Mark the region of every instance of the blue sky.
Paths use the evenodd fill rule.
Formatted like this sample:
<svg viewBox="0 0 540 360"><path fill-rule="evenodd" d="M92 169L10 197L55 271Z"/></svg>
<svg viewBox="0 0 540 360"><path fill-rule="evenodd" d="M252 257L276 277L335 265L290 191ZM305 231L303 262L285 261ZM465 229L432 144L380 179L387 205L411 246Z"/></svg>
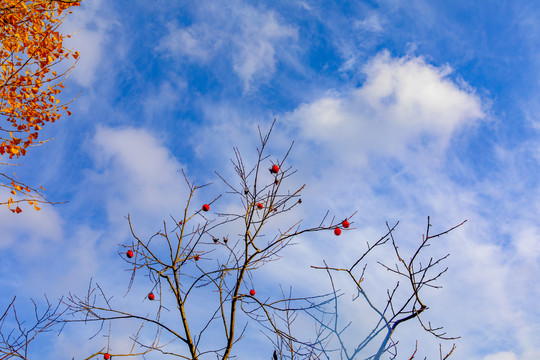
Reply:
<svg viewBox="0 0 540 360"><path fill-rule="evenodd" d="M44 128L44 136L55 138L22 158L17 174L26 183L43 185L50 200L70 202L16 215L0 210L3 235L0 241L1 305L17 294L22 308L29 297L55 299L69 292L84 293L91 277L134 307L149 304L122 298L130 278L118 253L118 244L130 242L126 215L130 213L142 235L157 232L163 220L183 209L187 193L180 169L195 183L215 182L196 199L203 202L225 190L213 171L232 177L232 147L237 145L247 161L254 159L258 139L257 124L266 130L274 118L278 120L270 145L271 159L280 158L294 140L295 144L288 163L298 170L290 185L307 184L303 208L295 214L313 224L327 211L341 218L356 211L354 229L337 238L320 233L300 239L298 245L289 249L280 263L261 271L261 293L276 297L279 284L303 291L324 291L326 278L308 267L326 260L337 265L347 265L366 244L385 233L385 222L400 221L397 236L405 250L420 240L429 215L435 230L443 230L468 218L466 225L438 241L431 249L436 256L450 253L447 272L440 282L444 288L432 295L428 319L459 337L455 358L486 360L531 360L540 358L540 312L536 300L540 295L536 281L540 273L540 211L538 94L540 90L540 5L532 1L322 1L207 1L190 2L85 0L65 22L65 33L78 33L66 44L80 52L81 58L66 84L64 100L80 95L71 106L72 115ZM53 334L37 346L45 359L89 356L103 339L88 340L84 329L67 327L59 338ZM395 334L406 357L416 338L421 339L418 358L438 358L438 342L411 323ZM343 316L354 322L355 335L368 326L355 316L362 309L358 303L344 304ZM247 345L239 349L240 358L267 359L271 351L260 355ZM118 327L115 347L125 346L127 328ZM386 287L373 282L373 296L384 301ZM373 273L374 279L386 279L382 273ZM144 282L135 289L146 292Z"/></svg>

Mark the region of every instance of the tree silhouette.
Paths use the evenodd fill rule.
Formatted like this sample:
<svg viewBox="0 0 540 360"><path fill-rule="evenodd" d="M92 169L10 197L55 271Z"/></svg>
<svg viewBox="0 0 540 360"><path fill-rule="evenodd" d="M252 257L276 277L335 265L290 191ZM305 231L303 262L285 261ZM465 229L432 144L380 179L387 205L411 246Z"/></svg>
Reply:
<svg viewBox="0 0 540 360"><path fill-rule="evenodd" d="M290 215L292 209L302 205L300 197L305 185L288 191L286 180L296 172L286 162L292 147L279 159L272 160L265 152L275 121L265 136L259 129L260 142L255 163L247 167L237 147L232 162L237 177L235 181L216 174L228 189L227 193L201 203L196 200L198 191L212 184L194 185L183 175L190 192L183 213L178 219L171 215L171 222L163 221L163 229L146 239L139 236L129 214L127 220L132 238L132 243L122 244L119 254L126 262L132 274L127 293L129 299L136 277L143 271L149 282L144 301L153 305L151 314L148 305L129 311L123 303L107 295L99 284L91 282L86 295L69 294L65 300L69 313L66 323L98 323L99 328L96 334L102 334L108 339L107 344L88 356L130 356L145 355L155 352L161 355L189 359L219 358L228 359L235 357L234 348L247 334L248 326L259 328L274 346L273 359L330 359L335 351L347 359L379 359L385 353L395 358L393 335L395 328L411 319L421 320L420 315L429 308L422 300L420 292L425 287L435 287L434 281L447 270L431 274L445 257L431 261L425 266L417 265L418 255L427 247L430 240L454 229L435 235L429 235L429 227L424 239L409 261L405 260L393 236L394 225L380 240L369 246L350 268L331 267L327 265L313 267L325 270L333 286L329 293L315 296L293 296L292 290L282 292L280 299L258 297L255 276L256 271L270 262L278 260L282 251L295 239L325 230L340 235L337 229L349 232L353 214L340 221L326 213L318 225L306 226L301 218L285 228L280 228L280 219ZM348 274L358 290L357 296L365 299L380 317L380 321L372 332L351 353L341 338L342 331L334 320L337 316L340 291L334 287L333 278L335 272ZM407 279L410 284L410 294L404 302L397 302L394 296L399 284L388 295L388 300L382 309L371 302L361 285L366 267L357 276L356 271L369 253L386 244L392 244L398 261L396 269L383 265L387 270ZM129 322L134 329L131 346L121 349L111 348L110 341L117 322ZM299 316L314 320L315 333L310 337L295 324ZM364 346L380 334L384 335L376 355L366 355ZM444 340L444 334L421 322L426 330ZM226 196L228 205L226 211L213 211ZM337 349L332 349L334 339L339 345Z"/></svg>

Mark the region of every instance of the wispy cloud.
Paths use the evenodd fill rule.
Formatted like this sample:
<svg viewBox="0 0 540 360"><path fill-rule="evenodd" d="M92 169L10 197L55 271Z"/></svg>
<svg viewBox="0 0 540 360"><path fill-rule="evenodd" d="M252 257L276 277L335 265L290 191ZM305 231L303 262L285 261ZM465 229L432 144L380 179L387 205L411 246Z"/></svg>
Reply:
<svg viewBox="0 0 540 360"><path fill-rule="evenodd" d="M62 27L62 31L74 37L65 39L65 47L76 49L81 55L78 62L70 77L82 86L87 88L93 85L94 81L98 78L98 73L103 73L105 69L109 70L105 65L110 63L110 53L106 56L105 51L106 46L112 39L112 29L119 26L113 15L102 12L104 4L102 0L98 0L87 4L79 8L74 8L73 14L67 17ZM117 37L115 40L115 56L121 55L121 43Z"/></svg>
<svg viewBox="0 0 540 360"><path fill-rule="evenodd" d="M186 56L189 60L206 62L210 61L229 62L232 69L242 81L244 86L244 91L249 91L254 81L267 81L275 71L277 62L283 57L282 53L294 49L294 44L297 39L297 29L293 26L285 24L274 11L255 7L236 0L234 3L218 7L201 5L195 24L184 26L174 22L168 24L169 34L161 40L158 49L166 51L172 56Z"/></svg>
<svg viewBox="0 0 540 360"><path fill-rule="evenodd" d="M95 162L95 169L88 174L88 179L95 190L99 192L107 211L109 220L114 225L120 220L129 213L135 213L146 219L145 223L150 224L169 215L172 210L181 208L186 197L186 185L181 173L182 166L171 154L156 137L141 129L129 128L114 128L98 127L94 136L88 144L88 148Z"/></svg>

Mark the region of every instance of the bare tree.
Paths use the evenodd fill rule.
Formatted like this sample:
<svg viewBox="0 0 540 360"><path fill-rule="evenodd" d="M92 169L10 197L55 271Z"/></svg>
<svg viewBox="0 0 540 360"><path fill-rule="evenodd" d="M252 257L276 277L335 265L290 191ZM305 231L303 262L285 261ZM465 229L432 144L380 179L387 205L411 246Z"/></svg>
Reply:
<svg viewBox="0 0 540 360"><path fill-rule="evenodd" d="M113 356L132 356L152 353L186 359L201 359L205 358L228 359L235 357L234 346L247 335L248 325L260 329L267 337L275 350L267 354L270 359L331 359L338 352L342 359L380 359L384 353L396 358L396 343L392 337L397 326L416 318L425 329L443 340L445 334L423 322L420 315L429 308L420 298L423 287L437 287L434 283L446 270L437 272L436 268L445 257L429 261L427 265L417 264L419 255L428 245L428 241L454 229L435 235L429 235L429 226L423 241L407 262L392 235L396 225L372 245L348 268L313 266L327 272L332 285L330 293L316 296L293 296L292 290L283 291L278 299L257 297L254 277L257 269L279 258L281 253L296 237L313 232L333 230L336 235L349 228L353 214L337 222L326 213L317 226L304 227L302 220L294 221L285 228L280 228L275 220L281 219L302 203L300 196L304 186L288 191L283 183L296 172L286 164L292 145L280 160L271 161L265 152L274 123L265 136L259 129L260 143L255 164L247 168L238 149L234 148L234 157L231 161L237 176L234 182L217 173L228 189L227 194L217 196L206 204L194 204L197 191L211 184L199 186L190 183L184 174L189 193L181 219L171 216L172 224L164 221L162 229L146 240L139 236L129 215L127 219L132 237L132 243L121 245L120 254L128 264L132 274L127 293L133 293L136 276L142 272L147 276L151 285L145 299L156 304L152 313L139 309L131 311L110 296L97 284L91 283L85 296L69 294L65 302L71 316L66 322L96 323L100 326L96 334L103 334L108 340L104 346L86 358L102 355L106 360ZM334 285L333 275L344 272L356 286L357 298L363 298L381 318L373 330L351 351L342 339L343 330L337 324L338 304L341 293ZM372 303L362 286L366 266L360 268L367 255L385 244L392 244L397 260L396 268L380 264L389 271L407 280L409 295L402 301L395 296L399 283L388 294L388 299L382 307ZM128 349L113 349L109 346L113 326L119 322L137 323ZM311 337L298 329L296 322L299 317L311 319L315 330ZM238 199L228 203L228 210L221 212L209 211L225 198ZM375 355L366 355L366 345L379 338L380 345ZM338 348L331 349L337 340Z"/></svg>
<svg viewBox="0 0 540 360"><path fill-rule="evenodd" d="M129 215L127 219L133 238L133 244L123 245L122 253L132 270L130 290L137 272L146 271L153 286L147 298L160 303L153 316L123 311L114 305L97 284L90 287L84 298L70 294L66 302L75 319L67 321L100 322L102 331L108 323L121 320L141 322L139 329L146 325L152 325L155 331L152 341L144 343L138 334L132 336L133 348L113 354L111 349L103 349L95 354L132 355L154 351L187 359L198 359L210 353L220 359L231 359L233 347L245 334L248 319L253 319L271 334L275 334L282 342L287 343L292 354L298 356L313 352L310 341L297 339L287 328L287 319L280 316L316 305L324 297L306 298L293 298L291 294L281 299L272 300L257 298L252 274L262 266L279 258L279 253L298 236L309 232L333 230L337 227L333 219L324 218L317 226L303 228L301 219L284 229L270 225L273 219L288 213L302 203L300 196L304 186L292 191L284 191L283 182L295 172L286 163L290 147L281 160L272 162L265 152L272 128L264 137L260 131L260 146L257 151L258 157L254 166L247 168L238 149L234 149L235 158L231 161L238 177L235 183L217 174L229 189L227 195L239 199L237 210L225 213L213 213L209 210L221 199L221 195L201 206L192 204L196 192L207 185L198 186L190 183L184 174L190 193L181 219L172 218L172 231L164 221L163 229L146 240L139 238ZM201 300L209 310L206 314L195 316L188 311ZM174 341L184 345L185 355L170 352L168 348ZM163 315L174 305L177 316L174 321L168 322ZM215 334L221 334L220 340L216 340ZM236 235L229 235L229 231L236 231ZM207 316L203 321L199 316Z"/></svg>
<svg viewBox="0 0 540 360"><path fill-rule="evenodd" d="M59 324L59 320L63 314L61 310L61 300L55 307L45 297L46 303L45 311L40 311L35 301L32 300L34 310L33 313L34 320L30 321L23 315L22 319L16 309L15 303L16 297L14 297L0 317L0 360L11 359L9 358L29 359L29 346L39 335L52 330L54 326Z"/></svg>

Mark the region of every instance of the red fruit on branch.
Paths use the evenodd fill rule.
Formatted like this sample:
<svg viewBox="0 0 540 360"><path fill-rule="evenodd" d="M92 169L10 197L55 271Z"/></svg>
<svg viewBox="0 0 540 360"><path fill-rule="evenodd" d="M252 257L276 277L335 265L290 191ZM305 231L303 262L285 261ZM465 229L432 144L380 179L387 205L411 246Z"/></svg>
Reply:
<svg viewBox="0 0 540 360"><path fill-rule="evenodd" d="M254 296L256 293L254 289L251 289L249 293L250 293L251 296Z"/></svg>
<svg viewBox="0 0 540 360"><path fill-rule="evenodd" d="M334 231L334 234L337 236L339 236L341 233L342 232L340 228L336 228Z"/></svg>
<svg viewBox="0 0 540 360"><path fill-rule="evenodd" d="M202 210L206 212L209 211L210 208L208 204L204 204L202 207Z"/></svg>
<svg viewBox="0 0 540 360"><path fill-rule="evenodd" d="M149 293L148 295L148 299L152 301L153 299L154 301L155 297L153 293Z"/></svg>
<svg viewBox="0 0 540 360"><path fill-rule="evenodd" d="M350 223L346 220L345 219L342 223L342 225L344 228L348 228L350 225Z"/></svg>
<svg viewBox="0 0 540 360"><path fill-rule="evenodd" d="M126 255L128 258L132 258L133 256L134 255L132 250L128 250L126 254Z"/></svg>
<svg viewBox="0 0 540 360"><path fill-rule="evenodd" d="M279 168L278 166L274 164L270 170L270 172L275 174L279 172Z"/></svg>
<svg viewBox="0 0 540 360"><path fill-rule="evenodd" d="M259 209L263 209L263 207L264 207L262 203L257 203L257 208Z"/></svg>
<svg viewBox="0 0 540 360"><path fill-rule="evenodd" d="M197 253L197 255L195 255L194 259L196 260L194 261L198 261L200 258L200 257Z"/></svg>
<svg viewBox="0 0 540 360"><path fill-rule="evenodd" d="M109 360L111 357L111 355L107 353L105 353L103 357L104 357L105 360Z"/></svg>

